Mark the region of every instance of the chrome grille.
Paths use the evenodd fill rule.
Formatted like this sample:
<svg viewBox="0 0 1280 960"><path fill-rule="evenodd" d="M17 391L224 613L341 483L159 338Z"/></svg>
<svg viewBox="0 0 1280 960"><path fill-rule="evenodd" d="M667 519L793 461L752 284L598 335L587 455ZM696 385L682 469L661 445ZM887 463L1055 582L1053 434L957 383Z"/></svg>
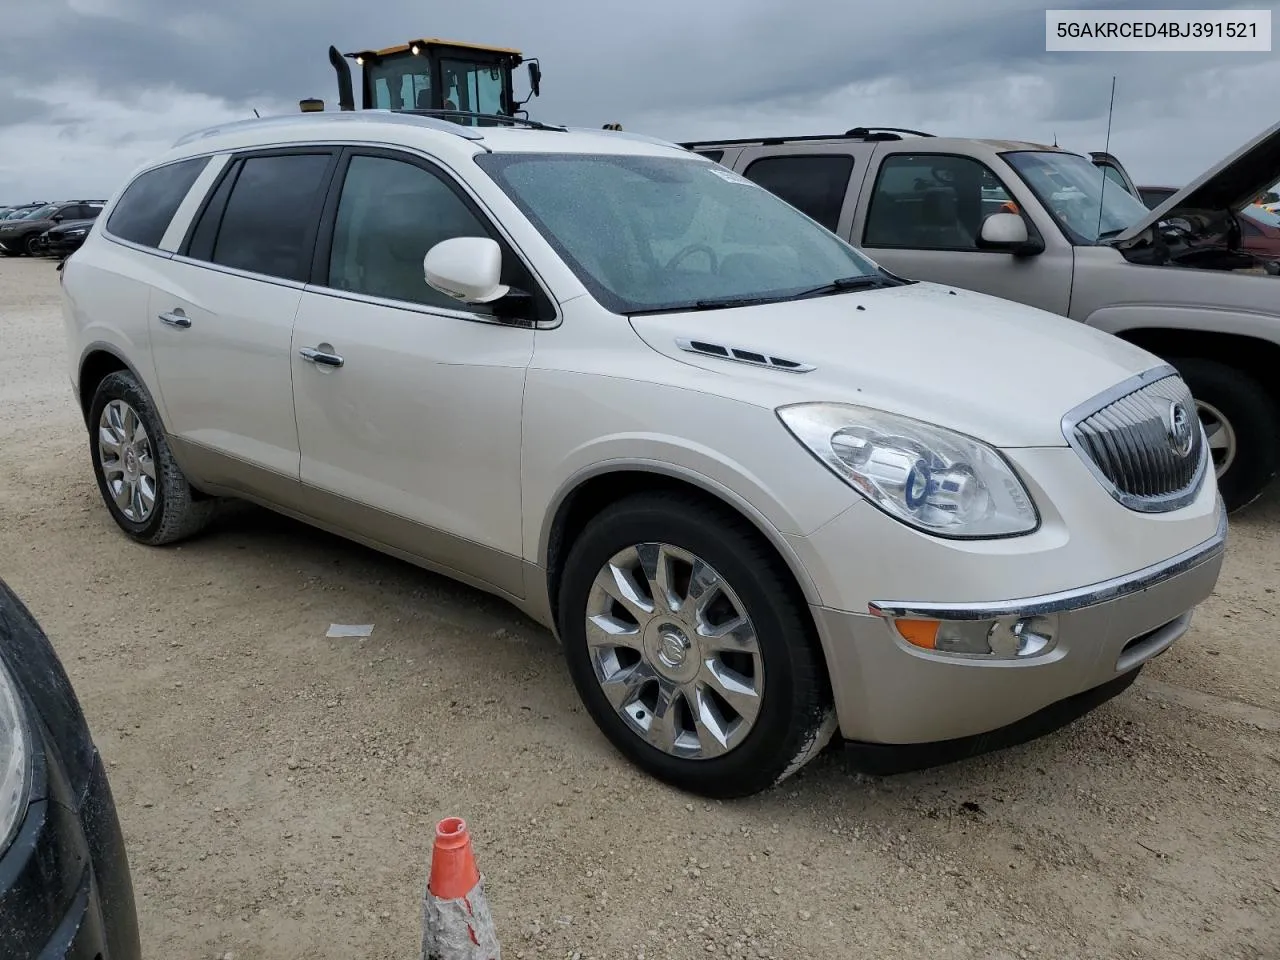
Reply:
<svg viewBox="0 0 1280 960"><path fill-rule="evenodd" d="M1064 435L1115 499L1130 509L1146 512L1162 512L1175 509L1191 501L1200 489L1208 460L1207 445L1191 393L1173 368L1164 366L1133 379L1071 412L1064 421Z"/></svg>

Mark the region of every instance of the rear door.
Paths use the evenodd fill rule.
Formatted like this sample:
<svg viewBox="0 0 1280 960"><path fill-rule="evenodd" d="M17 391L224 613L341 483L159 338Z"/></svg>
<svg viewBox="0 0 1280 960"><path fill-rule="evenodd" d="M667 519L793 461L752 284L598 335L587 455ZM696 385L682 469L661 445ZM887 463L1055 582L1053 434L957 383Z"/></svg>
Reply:
<svg viewBox="0 0 1280 960"><path fill-rule="evenodd" d="M963 153L929 148L927 139L880 144L863 187L852 229L853 240L878 262L902 277L958 286L1018 301L1065 315L1069 307L1075 251L1024 183L1002 162L996 165ZM1042 239L1045 249L1034 256L1017 256L1005 250L982 249L977 242L984 218L999 212L1019 212L1031 237Z"/></svg>
<svg viewBox="0 0 1280 960"><path fill-rule="evenodd" d="M733 169L791 204L819 223L843 237L848 238L856 202L875 145L852 142L836 144L787 143L744 148L733 163Z"/></svg>
<svg viewBox="0 0 1280 960"><path fill-rule="evenodd" d="M194 473L206 481L273 498L296 488L300 458L294 414L290 354L292 327L311 262L320 211L337 157L336 147L300 147L240 154L227 165L174 258L160 271L161 279L152 289L149 308L150 333L158 381L169 419L168 431L183 448Z"/></svg>

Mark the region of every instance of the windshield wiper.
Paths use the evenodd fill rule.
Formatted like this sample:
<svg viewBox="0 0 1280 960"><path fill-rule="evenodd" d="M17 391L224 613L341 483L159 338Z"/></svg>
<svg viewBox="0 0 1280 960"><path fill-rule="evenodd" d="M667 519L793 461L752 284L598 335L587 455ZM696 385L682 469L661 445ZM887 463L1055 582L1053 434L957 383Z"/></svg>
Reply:
<svg viewBox="0 0 1280 960"><path fill-rule="evenodd" d="M876 288L895 285L893 281L887 277L879 275L856 275L838 278L828 283L802 291L786 299L799 299L831 293L844 292L855 290Z"/></svg>

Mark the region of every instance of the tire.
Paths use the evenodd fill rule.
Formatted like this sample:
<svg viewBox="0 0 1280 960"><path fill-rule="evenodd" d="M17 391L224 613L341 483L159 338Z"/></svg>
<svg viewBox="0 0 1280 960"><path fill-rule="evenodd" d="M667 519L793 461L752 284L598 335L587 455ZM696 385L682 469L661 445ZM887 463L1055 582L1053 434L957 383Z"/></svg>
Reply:
<svg viewBox="0 0 1280 960"><path fill-rule="evenodd" d="M1217 361L1194 358L1169 359L1190 388L1207 431L1212 430L1214 421L1221 421L1224 428L1214 431L1210 439L1215 458L1219 489L1229 512L1233 512L1253 502L1266 488L1280 467L1280 412L1275 401L1258 380L1238 368ZM1224 441L1229 445L1229 460L1222 457Z"/></svg>
<svg viewBox="0 0 1280 960"><path fill-rule="evenodd" d="M34 234L27 237L23 245L23 250L27 256L35 257L39 255L39 236Z"/></svg>
<svg viewBox="0 0 1280 960"><path fill-rule="evenodd" d="M172 455L163 426L147 393L132 373L120 370L105 377L95 392L90 406L89 425L91 459L100 492L111 516L123 531L138 542L155 546L173 543L190 537L201 531L213 517L218 502L211 499L199 499ZM145 432L145 442L134 443L132 451L121 446L119 456L111 457L111 448L103 443L104 432L118 436L122 431L108 428L103 422L109 407L108 421L124 428L133 426L127 412L131 410ZM138 497L129 497L123 507L117 500L115 484L131 477L137 480ZM148 508L148 489L151 494Z"/></svg>
<svg viewBox="0 0 1280 960"><path fill-rule="evenodd" d="M834 735L836 721L828 679L808 611L790 573L752 527L737 515L686 494L636 494L608 507L590 522L568 552L559 590L559 628L571 677L588 711L611 743L635 765L670 785L703 796L724 799L752 795L783 781L817 755ZM689 560L698 561L699 581L718 575L726 589L708 591L707 622L721 625L735 612L745 613L755 637L755 654L715 652L693 627L692 606L686 598L680 612L654 617L645 628L597 587L597 574L639 558L633 548L645 543L651 562L661 544L666 547L676 595L687 591ZM625 647L596 654L588 644L587 617L593 615L613 629L592 635L645 649L643 653ZM619 679L649 678L630 687L639 695L616 708L603 687L615 669ZM737 695L754 687L755 696L737 697L743 714L719 694L727 688L708 681L727 676ZM659 695L664 684L673 707L671 728L658 724ZM693 732L691 703L703 702L703 737ZM618 641L616 629L636 623L638 632ZM640 597L654 597L643 576L636 581ZM670 696L680 682L693 698ZM628 685L609 684L618 693Z"/></svg>

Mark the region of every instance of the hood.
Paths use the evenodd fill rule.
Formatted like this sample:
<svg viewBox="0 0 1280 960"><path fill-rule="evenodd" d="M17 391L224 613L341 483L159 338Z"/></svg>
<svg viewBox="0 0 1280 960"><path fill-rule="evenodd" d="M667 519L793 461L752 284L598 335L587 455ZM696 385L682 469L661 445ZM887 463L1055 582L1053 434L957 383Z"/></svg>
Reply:
<svg viewBox="0 0 1280 960"><path fill-rule="evenodd" d="M58 234L67 233L75 230L91 228L96 221L93 219L84 219L80 220L65 221L47 231L52 234Z"/></svg>
<svg viewBox="0 0 1280 960"><path fill-rule="evenodd" d="M1066 446L1060 420L1070 409L1122 381L1161 363L1156 357L1120 339L1053 313L974 292L920 281L903 286L743 308L633 316L632 327L649 346L670 358L742 380L742 387L731 392L742 399L767 404L812 400L861 404L946 426L1002 447ZM739 362L706 352L739 350L766 362Z"/></svg>
<svg viewBox="0 0 1280 960"><path fill-rule="evenodd" d="M1280 180L1280 123L1277 123L1208 170L1151 211L1148 215L1114 238L1112 242L1120 243L1136 238L1154 225L1180 211L1235 211Z"/></svg>

